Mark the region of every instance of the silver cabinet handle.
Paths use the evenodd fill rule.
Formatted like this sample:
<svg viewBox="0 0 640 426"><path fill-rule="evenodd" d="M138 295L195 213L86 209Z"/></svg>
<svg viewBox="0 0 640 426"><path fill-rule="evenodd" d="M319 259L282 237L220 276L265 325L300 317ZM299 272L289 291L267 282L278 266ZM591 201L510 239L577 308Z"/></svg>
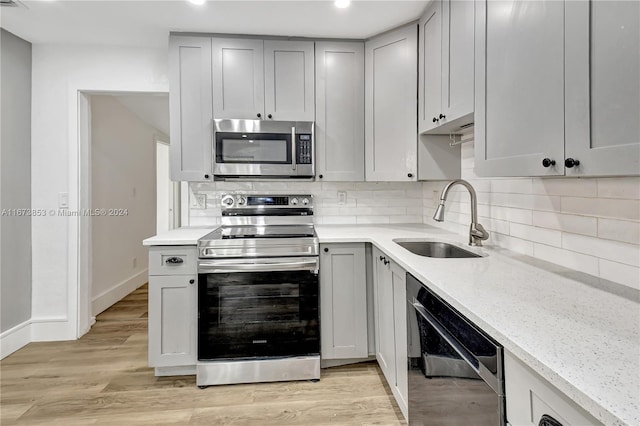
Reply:
<svg viewBox="0 0 640 426"><path fill-rule="evenodd" d="M165 262L166 264L171 265L178 265L183 263L184 261L182 258L178 257L170 257L165 260Z"/></svg>
<svg viewBox="0 0 640 426"><path fill-rule="evenodd" d="M430 326L434 328L437 332L474 371L498 394L501 395L502 393L498 379L482 364L477 360L475 356L459 343L456 338L449 333L427 310L423 305L416 301L412 304L416 311Z"/></svg>

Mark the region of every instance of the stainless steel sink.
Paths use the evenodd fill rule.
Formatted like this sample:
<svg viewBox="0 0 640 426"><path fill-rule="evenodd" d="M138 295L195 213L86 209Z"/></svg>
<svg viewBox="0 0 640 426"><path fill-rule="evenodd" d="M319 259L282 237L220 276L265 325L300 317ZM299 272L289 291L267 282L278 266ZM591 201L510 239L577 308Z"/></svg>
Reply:
<svg viewBox="0 0 640 426"><path fill-rule="evenodd" d="M481 256L472 252L463 249L455 245L442 242L429 241L406 242L402 241L400 242L396 241L397 244L411 252L418 255L435 258L476 258Z"/></svg>

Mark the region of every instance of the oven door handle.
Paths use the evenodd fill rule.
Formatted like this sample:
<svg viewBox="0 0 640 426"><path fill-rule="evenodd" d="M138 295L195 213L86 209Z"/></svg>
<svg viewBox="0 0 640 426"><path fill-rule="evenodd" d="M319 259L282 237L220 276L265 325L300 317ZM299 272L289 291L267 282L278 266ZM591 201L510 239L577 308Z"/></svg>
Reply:
<svg viewBox="0 0 640 426"><path fill-rule="evenodd" d="M288 258L284 259L272 259L230 260L199 261L198 266L198 274L219 273L248 272L290 271L311 271L318 274L319 263L317 258Z"/></svg>
<svg viewBox="0 0 640 426"><path fill-rule="evenodd" d="M296 145L296 128L292 126L291 131L291 143L292 163L292 169L295 171L297 167L297 158Z"/></svg>
<svg viewBox="0 0 640 426"><path fill-rule="evenodd" d="M416 311L429 325L435 329L442 339L446 341L465 362L495 391L498 395L502 394L499 381L492 372L487 369L483 364L479 362L475 356L459 343L457 339L446 330L435 317L433 317L421 303L415 301L412 305Z"/></svg>

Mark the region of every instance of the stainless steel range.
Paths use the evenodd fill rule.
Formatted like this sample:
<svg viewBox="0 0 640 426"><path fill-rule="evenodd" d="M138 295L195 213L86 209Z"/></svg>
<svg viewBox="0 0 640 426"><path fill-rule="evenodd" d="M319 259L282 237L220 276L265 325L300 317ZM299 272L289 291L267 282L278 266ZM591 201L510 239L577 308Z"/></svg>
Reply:
<svg viewBox="0 0 640 426"><path fill-rule="evenodd" d="M319 244L313 225L313 198L309 195L273 195L229 194L222 197L222 226L199 240L198 336L197 386L224 384L315 379L320 379L320 357L318 256Z"/></svg>

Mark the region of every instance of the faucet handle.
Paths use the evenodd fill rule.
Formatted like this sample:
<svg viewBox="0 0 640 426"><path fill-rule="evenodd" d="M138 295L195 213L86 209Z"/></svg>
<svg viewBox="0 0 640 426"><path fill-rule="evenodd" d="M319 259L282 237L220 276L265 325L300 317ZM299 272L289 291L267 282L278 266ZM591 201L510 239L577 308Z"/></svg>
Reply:
<svg viewBox="0 0 640 426"><path fill-rule="evenodd" d="M489 237L489 232L485 230L485 228L479 223L472 223L470 229L470 245L482 246L481 241L487 240Z"/></svg>

